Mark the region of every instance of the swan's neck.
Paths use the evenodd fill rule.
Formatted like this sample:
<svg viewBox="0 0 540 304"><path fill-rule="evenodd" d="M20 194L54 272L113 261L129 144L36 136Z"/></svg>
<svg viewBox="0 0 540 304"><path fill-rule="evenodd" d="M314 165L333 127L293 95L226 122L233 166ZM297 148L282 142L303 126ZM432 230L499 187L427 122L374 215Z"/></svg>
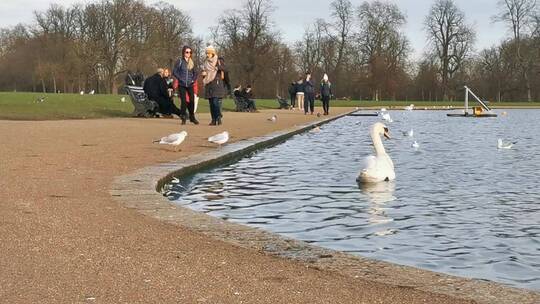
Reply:
<svg viewBox="0 0 540 304"><path fill-rule="evenodd" d="M382 141L381 136L375 132L372 132L371 135L373 143L376 153L377 156L386 154Z"/></svg>

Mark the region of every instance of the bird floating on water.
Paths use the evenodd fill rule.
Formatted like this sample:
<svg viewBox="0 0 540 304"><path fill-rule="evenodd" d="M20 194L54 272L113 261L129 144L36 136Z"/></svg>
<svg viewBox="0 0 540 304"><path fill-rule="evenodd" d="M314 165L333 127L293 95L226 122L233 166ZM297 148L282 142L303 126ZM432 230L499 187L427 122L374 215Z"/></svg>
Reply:
<svg viewBox="0 0 540 304"><path fill-rule="evenodd" d="M274 114L273 116L267 119L268 121L272 122L276 122L277 120L277 115Z"/></svg>
<svg viewBox="0 0 540 304"><path fill-rule="evenodd" d="M313 128L308 132L311 133L320 133L321 131L320 127L318 126L317 126Z"/></svg>
<svg viewBox="0 0 540 304"><path fill-rule="evenodd" d="M419 149L420 146L418 142L416 141L414 141L411 146L411 147L415 149Z"/></svg>
<svg viewBox="0 0 540 304"><path fill-rule="evenodd" d="M504 141L500 138L499 137L497 144L497 148L500 149L510 149L514 146L513 145L517 143L518 142L502 142Z"/></svg>
<svg viewBox="0 0 540 304"><path fill-rule="evenodd" d="M393 121L389 113L385 112L381 113L381 116L383 120L392 123L390 122L394 122Z"/></svg>
<svg viewBox="0 0 540 304"><path fill-rule="evenodd" d="M414 109L414 104L410 104L410 105L405 107L405 110L409 111L413 111Z"/></svg>
<svg viewBox="0 0 540 304"><path fill-rule="evenodd" d="M219 145L220 146L225 143L229 140L229 133L226 131L223 132L218 134L217 134L208 138L208 141Z"/></svg>
<svg viewBox="0 0 540 304"><path fill-rule="evenodd" d="M357 178L357 182L362 183L375 183L385 181L391 181L395 179L394 165L391 159L386 152L382 142L381 135L390 140L389 129L383 123L377 122L371 127L370 134L376 154L375 156L371 155L364 159L364 166Z"/></svg>
<svg viewBox="0 0 540 304"><path fill-rule="evenodd" d="M184 141L187 135L187 131L181 131L180 133L176 133L163 137L159 140L155 140L154 143L158 143L160 144L174 146L175 151L178 151L178 148L180 144Z"/></svg>
<svg viewBox="0 0 540 304"><path fill-rule="evenodd" d="M405 136L412 137L414 136L414 131L415 130L411 129L408 131L403 131L403 135Z"/></svg>

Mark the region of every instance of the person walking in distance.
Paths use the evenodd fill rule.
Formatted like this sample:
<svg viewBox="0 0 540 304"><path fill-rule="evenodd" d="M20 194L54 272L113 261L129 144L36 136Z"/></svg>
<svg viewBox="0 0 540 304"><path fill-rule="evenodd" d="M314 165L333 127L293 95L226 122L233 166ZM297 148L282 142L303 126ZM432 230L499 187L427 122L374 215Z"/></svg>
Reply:
<svg viewBox="0 0 540 304"><path fill-rule="evenodd" d="M289 93L291 105L291 109L294 109L295 105L296 97L296 83L293 81L290 85L288 89L288 93Z"/></svg>
<svg viewBox="0 0 540 304"><path fill-rule="evenodd" d="M331 84L330 82L327 74L324 74L323 78L321 82L320 89L321 99L323 106L324 115L329 115L329 103L332 95L332 91Z"/></svg>
<svg viewBox="0 0 540 304"><path fill-rule="evenodd" d="M209 101L211 117L212 119L209 125L221 125L222 121L222 116L220 104L221 99L227 94L224 82L225 74L226 72L225 65L219 62L216 50L211 46L206 47L206 59L203 66L202 72L205 96Z"/></svg>
<svg viewBox="0 0 540 304"><path fill-rule="evenodd" d="M311 73L307 71L306 76L306 77L304 81L304 92L305 96L304 103L304 112L307 116L308 110L313 116L314 112L314 107L315 91L313 83L311 80Z"/></svg>
<svg viewBox="0 0 540 304"><path fill-rule="evenodd" d="M303 110L304 102L304 86L303 79L301 79L297 81L295 85L296 97L296 103L298 107L299 110Z"/></svg>
<svg viewBox="0 0 540 304"><path fill-rule="evenodd" d="M186 114L186 108L189 112L189 121L195 124L199 124L198 120L195 118L194 105L194 90L193 86L198 77L192 58L192 49L188 46L184 46L182 49L182 56L176 63L173 70L173 76L178 80L179 94L181 101L181 107L180 109L182 124L185 124L187 119ZM191 102L188 103L186 97L186 93Z"/></svg>

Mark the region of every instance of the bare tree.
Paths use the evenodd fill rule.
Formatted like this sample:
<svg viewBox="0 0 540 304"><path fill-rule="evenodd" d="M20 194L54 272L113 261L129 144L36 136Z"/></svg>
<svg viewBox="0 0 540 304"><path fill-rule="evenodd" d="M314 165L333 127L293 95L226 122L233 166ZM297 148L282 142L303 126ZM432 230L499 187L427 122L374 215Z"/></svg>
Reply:
<svg viewBox="0 0 540 304"><path fill-rule="evenodd" d="M218 46L221 53L225 56L232 75L242 82L250 84L263 84L270 80L264 78L264 74L268 74L268 67L274 54L270 53L279 42L280 38L278 33L274 30L274 26L271 20L271 15L274 9L271 0L246 0L243 5L242 9L233 11L231 10L225 12L218 20L218 25L213 28L213 37L214 41ZM260 85L258 90L267 89L265 85ZM273 88L269 88L273 93Z"/></svg>
<svg viewBox="0 0 540 304"><path fill-rule="evenodd" d="M359 50L360 58L360 63L368 67L370 88L374 100L379 100L384 90L388 95L394 97L396 92L396 88L397 76L401 74L401 68L407 59L410 50L408 41L404 35L400 30L406 22L406 18L395 4L378 1L370 3L364 3L358 8L358 13L360 24L360 29L356 37L356 44Z"/></svg>
<svg viewBox="0 0 540 304"><path fill-rule="evenodd" d="M328 51L325 58L335 58L335 62L333 64L333 68L332 75L340 82L347 49L348 46L354 20L354 9L351 2L348 0L335 0L330 5L332 20L336 22L330 22L329 27L333 30L329 33L333 46L335 43L337 49L333 57L329 57ZM329 67L324 69L330 73Z"/></svg>
<svg viewBox="0 0 540 304"><path fill-rule="evenodd" d="M525 58L522 53L522 40L526 35L525 31L530 29L530 25L534 19L534 15L536 4L536 0L500 0L498 3L501 15L495 16L494 20L506 23L511 30L512 30L513 38L516 44L515 62L516 66L515 67L521 71L527 93L527 100L532 102L531 81L531 66L528 62L530 58Z"/></svg>
<svg viewBox="0 0 540 304"><path fill-rule="evenodd" d="M434 51L439 62L440 68L441 80L443 99L448 100L449 88L449 82L452 78L463 66L465 60L472 50L475 37L475 33L471 26L466 24L464 13L457 7L453 0L437 0L432 7L425 21L425 28Z"/></svg>

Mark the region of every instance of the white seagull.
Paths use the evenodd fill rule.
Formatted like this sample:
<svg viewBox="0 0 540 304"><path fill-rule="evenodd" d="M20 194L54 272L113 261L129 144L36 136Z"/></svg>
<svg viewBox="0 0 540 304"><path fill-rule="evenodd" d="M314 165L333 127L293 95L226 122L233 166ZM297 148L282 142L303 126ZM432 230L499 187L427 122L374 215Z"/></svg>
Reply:
<svg viewBox="0 0 540 304"><path fill-rule="evenodd" d="M226 131L224 131L224 132L217 134L208 138L208 141L219 145L221 147L222 144L226 143L229 139L229 133Z"/></svg>
<svg viewBox="0 0 540 304"><path fill-rule="evenodd" d="M420 147L420 146L417 141L414 141L411 146L412 148L417 149Z"/></svg>
<svg viewBox="0 0 540 304"><path fill-rule="evenodd" d="M84 90L80 91L80 95L84 95L86 93L83 91Z"/></svg>
<svg viewBox="0 0 540 304"><path fill-rule="evenodd" d="M276 122L277 120L277 115L274 114L273 116L267 119L268 121L272 122Z"/></svg>
<svg viewBox="0 0 540 304"><path fill-rule="evenodd" d="M413 111L414 109L414 104L410 104L410 105L405 107L404 109L408 111Z"/></svg>
<svg viewBox="0 0 540 304"><path fill-rule="evenodd" d="M95 93L94 89L93 91L92 89L89 93L90 95L94 95Z"/></svg>
<svg viewBox="0 0 540 304"><path fill-rule="evenodd" d="M125 103L126 102L126 98L124 97L122 97L121 100L122 103Z"/></svg>
<svg viewBox="0 0 540 304"><path fill-rule="evenodd" d="M159 140L155 140L154 143L158 143L160 144L174 146L175 151L178 151L178 148L180 144L184 141L187 135L187 131L181 131L180 133L176 133L163 137Z"/></svg>
<svg viewBox="0 0 540 304"><path fill-rule="evenodd" d="M414 135L414 130L412 129L408 131L403 131L402 134L403 132L403 136L413 137Z"/></svg>
<svg viewBox="0 0 540 304"><path fill-rule="evenodd" d="M381 113L381 116L383 120L392 123L390 122L394 122L393 121L389 113L385 112Z"/></svg>
<svg viewBox="0 0 540 304"><path fill-rule="evenodd" d="M311 133L320 133L321 131L320 127L318 126L317 126L313 128L308 132Z"/></svg>
<svg viewBox="0 0 540 304"><path fill-rule="evenodd" d="M514 146L513 145L517 143L518 142L502 142L504 141L500 138L499 137L497 144L497 148L500 149L510 149Z"/></svg>

